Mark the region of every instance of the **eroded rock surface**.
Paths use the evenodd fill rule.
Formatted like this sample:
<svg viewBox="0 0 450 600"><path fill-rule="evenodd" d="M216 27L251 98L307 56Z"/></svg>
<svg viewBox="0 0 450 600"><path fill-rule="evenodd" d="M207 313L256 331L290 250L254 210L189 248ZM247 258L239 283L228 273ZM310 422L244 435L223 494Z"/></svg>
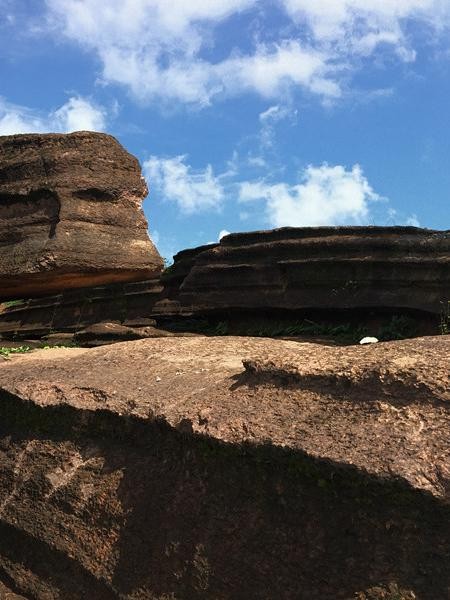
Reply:
<svg viewBox="0 0 450 600"><path fill-rule="evenodd" d="M212 311L284 309L288 310L409 309L439 314L443 302L447 302L450 295L450 233L409 227L319 227L315 228L284 228L268 231L231 234L222 238L219 244L181 252L175 256L175 262L165 280L166 298L155 307L155 313L172 314L191 312L203 314Z"/></svg>
<svg viewBox="0 0 450 600"><path fill-rule="evenodd" d="M23 596L20 596L16 594L10 590L4 585L0 582L0 596L1 600L25 600Z"/></svg>
<svg viewBox="0 0 450 600"><path fill-rule="evenodd" d="M162 260L147 233L147 224L140 205L148 191L137 160L131 155L110 135L90 132L78 132L70 134L26 134L0 137L0 298L27 298L55 293L68 289L118 282L145 280L157 276L162 268Z"/></svg>
<svg viewBox="0 0 450 600"><path fill-rule="evenodd" d="M125 326L140 327L155 323L150 317L152 304L160 297L163 288L158 278L146 281L71 290L67 290L61 294L20 301L11 305L0 305L0 337L7 339L18 339L41 338L55 332L62 332L74 333L106 320L115 321Z"/></svg>
<svg viewBox="0 0 450 600"><path fill-rule="evenodd" d="M266 339L197 337L142 340L94 349L41 350L0 364L0 580L26 597L49 600L85 598L267 600L331 600L376 597L360 590L406 590L419 600L448 599L450 591L450 466L448 361L450 342L446 336L344 348Z"/></svg>

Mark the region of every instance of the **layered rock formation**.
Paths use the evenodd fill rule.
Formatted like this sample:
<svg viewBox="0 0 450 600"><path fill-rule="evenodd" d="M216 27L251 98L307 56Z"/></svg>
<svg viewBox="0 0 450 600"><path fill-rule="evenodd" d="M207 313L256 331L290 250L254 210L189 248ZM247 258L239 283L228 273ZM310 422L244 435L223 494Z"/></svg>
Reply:
<svg viewBox="0 0 450 600"><path fill-rule="evenodd" d="M64 290L117 282L138 281L158 276L162 268L162 260L147 234L147 224L141 209L141 203L148 191L138 163L112 136L91 132L79 132L70 134L31 134L0 137L0 298L27 298L60 292Z"/></svg>
<svg viewBox="0 0 450 600"><path fill-rule="evenodd" d="M441 309L441 302L447 302L450 297L450 232L428 230L411 227L320 227L316 228L284 228L268 231L234 234L222 238L220 244L180 252L165 279L166 296L155 308L155 314L202 313L245 309L251 311L281 309L291 310L390 309L412 309L438 314Z"/></svg>
<svg viewBox="0 0 450 600"><path fill-rule="evenodd" d="M38 600L83 599L273 600L445 599L450 589L450 468L448 363L450 341L447 337L426 338L361 347L337 348L262 338L200 338L144 340L95 349L41 350L0 364L0 581L15 593Z"/></svg>
<svg viewBox="0 0 450 600"><path fill-rule="evenodd" d="M161 282L157 279L147 281L79 289L67 290L61 294L20 301L9 306L0 307L0 338L11 339L41 338L52 333L75 333L91 325L105 321L115 321L129 327L141 327L155 323L150 317L152 304L160 297L163 290Z"/></svg>
<svg viewBox="0 0 450 600"><path fill-rule="evenodd" d="M0 307L0 337L38 338L54 331L73 332L104 320L140 327L147 325L148 319L156 319L161 327L185 327L189 317L209 319L212 331L215 323L224 318L239 324L234 330L247 333L245 325L262 318L267 324L284 321L288 330L297 317L306 317L322 323L346 323L356 330L361 326L377 334L388 327L392 316L409 321L400 336L435 334L439 331L441 315L450 297L450 232L424 230L411 227L329 227L303 229L287 228L271 231L228 235L220 243L182 251L176 255L174 264L157 279L139 282L66 291L62 294L24 301L16 305Z"/></svg>

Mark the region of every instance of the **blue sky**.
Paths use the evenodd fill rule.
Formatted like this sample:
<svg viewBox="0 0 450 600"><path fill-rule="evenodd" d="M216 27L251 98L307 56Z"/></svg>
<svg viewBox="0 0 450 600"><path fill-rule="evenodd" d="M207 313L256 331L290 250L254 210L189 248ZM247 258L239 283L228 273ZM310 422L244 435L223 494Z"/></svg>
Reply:
<svg viewBox="0 0 450 600"><path fill-rule="evenodd" d="M411 224L440 229L450 227L450 0L93 0L0 0L0 135L33 131L69 131L89 129L110 132L140 160L151 191L144 205L152 237L167 259L180 249L215 241L225 232L245 231L290 225L363 224Z"/></svg>

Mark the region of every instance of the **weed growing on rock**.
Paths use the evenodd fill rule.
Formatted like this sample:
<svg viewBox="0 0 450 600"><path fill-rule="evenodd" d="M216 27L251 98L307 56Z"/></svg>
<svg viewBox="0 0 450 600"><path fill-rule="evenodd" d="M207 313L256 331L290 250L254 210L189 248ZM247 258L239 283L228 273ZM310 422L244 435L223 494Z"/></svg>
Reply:
<svg viewBox="0 0 450 600"><path fill-rule="evenodd" d="M448 335L450 332L450 300L448 300L447 303L443 302L440 304L442 305L440 317L440 331L442 335Z"/></svg>
<svg viewBox="0 0 450 600"><path fill-rule="evenodd" d="M3 302L2 305L3 306L6 308L10 308L16 306L23 305L26 301L22 299L15 299L17 300L12 300Z"/></svg>
<svg viewBox="0 0 450 600"><path fill-rule="evenodd" d="M393 315L390 322L383 326L379 329L377 337L382 340L388 341L389 340L399 340L414 337L416 334L416 326L413 319L403 315Z"/></svg>
<svg viewBox="0 0 450 600"><path fill-rule="evenodd" d="M67 343L63 344L48 344L41 347L38 349L46 350L58 348L62 349L71 348L75 348L80 347L78 344L74 343Z"/></svg>
<svg viewBox="0 0 450 600"><path fill-rule="evenodd" d="M349 323L333 324L316 322L306 319L291 322L271 320L256 320L241 326L237 325L233 326L227 321L219 321L208 333L219 336L232 335L240 335L262 337L312 336L331 337L343 343L354 343L368 335L375 335L379 339L384 341L404 339L414 337L416 330L415 320L403 315L394 315L385 325L379 326L375 332L370 332L366 326Z"/></svg>
<svg viewBox="0 0 450 600"><path fill-rule="evenodd" d="M12 354L25 353L26 353L32 350L29 346L21 346L19 347L0 347L0 356L7 358Z"/></svg>

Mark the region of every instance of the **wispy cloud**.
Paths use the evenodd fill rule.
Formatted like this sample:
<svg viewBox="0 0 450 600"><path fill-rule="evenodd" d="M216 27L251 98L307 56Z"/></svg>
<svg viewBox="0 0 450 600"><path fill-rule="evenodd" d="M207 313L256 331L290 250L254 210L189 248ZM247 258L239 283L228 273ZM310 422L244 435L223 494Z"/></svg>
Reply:
<svg viewBox="0 0 450 600"><path fill-rule="evenodd" d="M293 123L295 123L297 117L298 111L290 107L291 106L276 104L278 105L273 105L259 115L259 120L261 124L260 139L262 150L269 148L274 144L275 133L277 124L284 120L289 120Z"/></svg>
<svg viewBox="0 0 450 600"><path fill-rule="evenodd" d="M103 65L103 77L105 81L125 85L140 101L151 101L157 99L174 99L183 103L207 106L216 97L233 96L248 91L267 97L275 97L291 84L302 86L314 93L334 97L339 95L339 86L329 77L331 68L326 64L326 57L320 52L296 40L281 40L274 44L259 44L252 53L236 52L218 63L202 59L203 35L207 29L206 39L210 38L211 28L227 18L256 4L255 0L226 0L188 3L182 2L168 3L164 0L131 0L101 5L93 0L47 0L53 27L62 31L65 36L98 53Z"/></svg>
<svg viewBox="0 0 450 600"><path fill-rule="evenodd" d="M415 61L416 51L408 34L408 23L412 20L427 24L433 36L450 23L450 8L448 0L298 0L278 0L270 5L272 9L282 11L291 21L292 29L274 32L272 26L268 37L263 23L256 43L249 49L236 47L218 61L212 60L208 51L219 39L220 24L240 13L255 14L265 3L258 0L216 0L187 2L183 0L113 0L103 3L93 0L46 0L48 20L52 33L61 34L97 54L102 64L102 77L105 82L124 85L139 101L148 102L165 100L203 107L218 99L250 92L276 100L287 97L292 89L303 90L320 98L322 102L328 103L342 96L342 90L350 74L359 67L360 57L368 57L381 47L388 48L401 63Z"/></svg>
<svg viewBox="0 0 450 600"><path fill-rule="evenodd" d="M171 158L162 158L153 156L143 163L144 173L149 182L149 188L156 187L164 200L175 202L183 213L189 214L212 210L219 210L225 197L225 193L220 176L215 176L210 164L204 169L196 170L186 163L187 156L179 156Z"/></svg>
<svg viewBox="0 0 450 600"><path fill-rule="evenodd" d="M83 130L102 131L106 128L107 114L104 108L80 96L74 96L58 109L46 114L42 114L35 110L9 103L0 97L0 135L8 135L33 132L67 132Z"/></svg>
<svg viewBox="0 0 450 600"><path fill-rule="evenodd" d="M391 46L401 59L409 62L415 59L415 52L411 45L406 32L407 20L414 20L427 23L434 31L449 25L450 9L447 0L318 0L311 2L304 0L280 0L293 20L308 27L316 42L322 45L332 45L335 51L356 52L362 55L370 55L381 43Z"/></svg>

